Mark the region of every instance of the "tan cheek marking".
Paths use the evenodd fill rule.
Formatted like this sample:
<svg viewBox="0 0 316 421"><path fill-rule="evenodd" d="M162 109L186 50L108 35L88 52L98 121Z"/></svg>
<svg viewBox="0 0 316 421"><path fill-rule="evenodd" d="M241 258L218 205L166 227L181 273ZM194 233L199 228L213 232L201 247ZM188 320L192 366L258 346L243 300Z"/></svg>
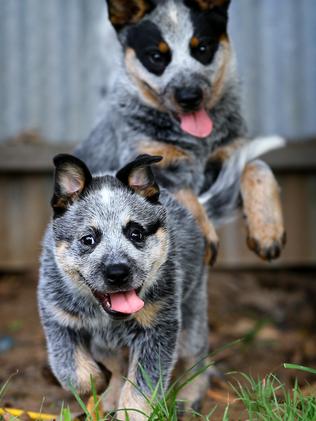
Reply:
<svg viewBox="0 0 316 421"><path fill-rule="evenodd" d="M91 389L90 377L93 376L96 384L96 388L98 391L106 388L106 384L105 379L97 364L85 350L79 347L78 347L74 354L76 370L76 374L80 390L78 391L81 393L88 393Z"/></svg>
<svg viewBox="0 0 316 421"><path fill-rule="evenodd" d="M189 155L181 149L174 146L154 141L144 141L139 143L138 150L139 154L147 154L157 156L163 156L163 160L157 164L160 168L164 168L168 167L178 161L186 160L191 161L191 159Z"/></svg>
<svg viewBox="0 0 316 421"><path fill-rule="evenodd" d="M167 232L165 228L159 228L156 234L156 235L159 240L159 257L158 257L156 265L157 269L161 267L164 262L166 261L169 248L169 244Z"/></svg>
<svg viewBox="0 0 316 421"><path fill-rule="evenodd" d="M126 67L129 73L138 87L142 95L147 102L152 106L160 110L163 110L158 97L155 92L147 83L140 79L140 78L134 64L136 59L136 55L135 51L131 48L127 48L125 55L125 61Z"/></svg>
<svg viewBox="0 0 316 421"><path fill-rule="evenodd" d="M162 305L162 303L158 302L156 303L152 303L147 305L140 311L135 314L135 320L144 328L150 328L154 327L158 314L161 309Z"/></svg>
<svg viewBox="0 0 316 421"><path fill-rule="evenodd" d="M231 56L231 51L230 44L228 40L227 35L221 37L220 43L222 47L221 55L222 53L222 63L217 70L215 79L212 84L212 91L211 98L208 104L209 109L213 108L220 99L223 93L223 90L226 79L227 71L229 64Z"/></svg>
<svg viewBox="0 0 316 421"><path fill-rule="evenodd" d="M159 44L159 48L158 46L160 52L164 54L168 53L170 50L169 46L168 44L164 42L160 42Z"/></svg>
<svg viewBox="0 0 316 421"><path fill-rule="evenodd" d="M55 252L56 258L56 260L59 266L69 277L74 283L82 285L82 281L80 279L78 272L74 266L72 259L68 256L67 257L67 252L69 248L69 244L65 241L61 241L56 244Z"/></svg>

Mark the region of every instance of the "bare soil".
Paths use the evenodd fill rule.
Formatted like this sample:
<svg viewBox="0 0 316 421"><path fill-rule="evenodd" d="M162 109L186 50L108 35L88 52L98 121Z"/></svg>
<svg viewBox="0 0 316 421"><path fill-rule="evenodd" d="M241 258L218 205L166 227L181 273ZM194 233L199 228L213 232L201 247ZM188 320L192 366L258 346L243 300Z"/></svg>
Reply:
<svg viewBox="0 0 316 421"><path fill-rule="evenodd" d="M302 388L311 383L315 383L316 379L306 373L293 372L283 368L283 362L299 363L310 367L316 367L316 270L300 270L284 271L280 270L252 271L211 271L209 282L209 301L210 351L216 349L236 339L247 337L247 342L227 349L215 356L216 366L221 375L215 378L203 406L203 414L208 413L215 405L219 406L211 420L221 420L227 401L229 386L225 383L233 382L236 375L226 375L230 372L243 372L262 377L271 372L276 373L290 388L296 375ZM75 413L80 411L71 394L62 390L54 381L48 370L45 343L37 312L36 297L36 274L0 276L0 337L9 336L14 341L11 349L0 353L0 386L13 374L4 398L0 406L4 406L58 414L63 403L70 406ZM230 420L247 420L240 403L234 401L234 396L230 391Z"/></svg>

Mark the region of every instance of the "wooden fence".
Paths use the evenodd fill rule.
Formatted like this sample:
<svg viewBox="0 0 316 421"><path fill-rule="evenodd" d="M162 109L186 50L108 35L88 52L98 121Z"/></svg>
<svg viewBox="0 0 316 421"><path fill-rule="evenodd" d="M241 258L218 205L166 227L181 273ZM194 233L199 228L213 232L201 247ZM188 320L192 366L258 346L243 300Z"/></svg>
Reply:
<svg viewBox="0 0 316 421"><path fill-rule="evenodd" d="M52 192L52 158L55 154L69 150L69 146L51 145L32 141L31 143L19 142L12 142L0 146L0 193L1 197L0 216L0 271L12 270L14 271L34 268L38 263L43 233L51 214L49 203ZM307 266L316 264L316 140L306 143L302 142L285 150L275 152L267 157L267 161L272 165L282 189L282 198L288 235L288 243L282 258L272 265L279 266ZM245 231L242 221L238 220L220 231L221 247L218 265L222 267L235 266L257 266L263 264L247 248L245 242Z"/></svg>

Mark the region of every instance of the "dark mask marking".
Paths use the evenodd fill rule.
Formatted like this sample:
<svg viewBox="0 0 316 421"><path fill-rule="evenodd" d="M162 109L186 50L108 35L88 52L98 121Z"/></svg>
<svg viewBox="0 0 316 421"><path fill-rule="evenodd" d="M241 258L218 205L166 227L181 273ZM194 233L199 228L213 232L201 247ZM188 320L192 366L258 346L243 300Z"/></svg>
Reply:
<svg viewBox="0 0 316 421"><path fill-rule="evenodd" d="M128 30L127 39L127 46L134 50L138 59L148 71L158 76L161 76L171 61L172 55L170 49L165 41L159 28L153 23L149 21L144 21L139 24L132 27Z"/></svg>
<svg viewBox="0 0 316 421"><path fill-rule="evenodd" d="M204 65L210 64L213 60L219 46L220 40L223 36L227 34L228 14L227 8L219 6L207 11L202 11L195 9L191 9L191 17L194 29L194 35L190 43L190 49L192 57L193 57ZM187 6L190 2L186 2Z"/></svg>

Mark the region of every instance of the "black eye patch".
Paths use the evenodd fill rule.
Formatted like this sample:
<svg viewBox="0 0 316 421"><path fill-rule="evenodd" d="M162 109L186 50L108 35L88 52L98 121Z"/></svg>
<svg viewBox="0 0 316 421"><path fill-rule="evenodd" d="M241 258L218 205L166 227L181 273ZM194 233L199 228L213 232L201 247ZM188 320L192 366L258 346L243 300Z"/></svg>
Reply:
<svg viewBox="0 0 316 421"><path fill-rule="evenodd" d="M127 46L134 50L138 59L148 71L158 76L161 76L171 61L172 55L168 46L164 40L158 27L153 23L149 21L144 21L130 28L127 35Z"/></svg>
<svg viewBox="0 0 316 421"><path fill-rule="evenodd" d="M192 9L191 14L194 30L194 36L190 44L190 49L192 57L193 57L204 65L208 65L212 62L217 51L222 37L227 34L228 16L228 12L220 8L215 8L203 13Z"/></svg>
<svg viewBox="0 0 316 421"><path fill-rule="evenodd" d="M150 224L145 227L141 225L136 222L130 221L123 229L123 234L138 248L142 248L147 237L155 234L162 225L162 221L158 220Z"/></svg>

